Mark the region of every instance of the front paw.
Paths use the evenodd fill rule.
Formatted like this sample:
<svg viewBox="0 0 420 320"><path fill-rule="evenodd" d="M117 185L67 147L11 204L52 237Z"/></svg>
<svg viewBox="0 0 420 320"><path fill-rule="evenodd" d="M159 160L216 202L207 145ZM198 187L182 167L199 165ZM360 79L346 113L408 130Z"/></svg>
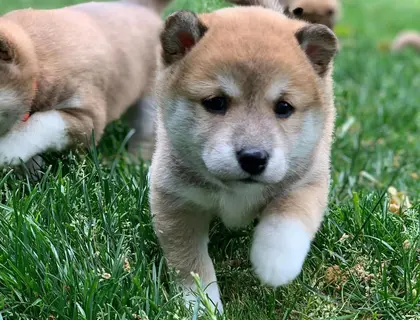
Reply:
<svg viewBox="0 0 420 320"><path fill-rule="evenodd" d="M1 155L0 158L0 167L5 167L10 166L14 167L26 161L17 156Z"/></svg>
<svg viewBox="0 0 420 320"><path fill-rule="evenodd" d="M31 158L27 156L27 149L23 142L15 139L15 135L11 134L4 137L0 138L0 166L15 166L27 161Z"/></svg>
<svg viewBox="0 0 420 320"><path fill-rule="evenodd" d="M287 284L295 279L300 274L305 259L310 247L311 239L303 224L298 220L294 218L288 218L274 215L264 217L256 228L250 256L252 264L257 275L263 283L275 287Z"/></svg>
<svg viewBox="0 0 420 320"><path fill-rule="evenodd" d="M6 152L4 154L0 149L0 167L15 166L16 166L23 162L20 159L20 158L8 155Z"/></svg>

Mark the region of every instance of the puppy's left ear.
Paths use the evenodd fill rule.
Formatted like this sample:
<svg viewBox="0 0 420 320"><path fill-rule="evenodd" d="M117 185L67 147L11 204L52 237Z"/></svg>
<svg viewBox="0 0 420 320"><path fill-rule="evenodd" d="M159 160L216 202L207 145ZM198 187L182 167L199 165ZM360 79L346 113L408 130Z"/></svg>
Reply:
<svg viewBox="0 0 420 320"><path fill-rule="evenodd" d="M163 52L161 53L165 64L169 65L183 58L198 42L204 35L208 28L201 22L196 14L190 11L178 11L169 16L166 20L164 29L160 37Z"/></svg>
<svg viewBox="0 0 420 320"><path fill-rule="evenodd" d="M318 24L309 24L300 29L296 34L298 42L312 64L316 72L322 77L328 69L331 61L332 61L338 50L338 41L334 33L326 26Z"/></svg>

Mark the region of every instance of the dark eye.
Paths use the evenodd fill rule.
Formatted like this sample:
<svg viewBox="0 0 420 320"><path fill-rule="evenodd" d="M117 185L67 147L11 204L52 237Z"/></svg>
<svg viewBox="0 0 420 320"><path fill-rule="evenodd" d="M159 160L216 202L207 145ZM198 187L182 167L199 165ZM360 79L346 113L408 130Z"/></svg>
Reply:
<svg viewBox="0 0 420 320"><path fill-rule="evenodd" d="M287 102L285 101L280 101L276 103L274 110L278 118L287 118L291 116L295 110L294 107Z"/></svg>
<svg viewBox="0 0 420 320"><path fill-rule="evenodd" d="M215 96L217 97L207 98L202 100L201 102L202 104L208 112L218 114L225 114L228 106L228 98L224 96Z"/></svg>

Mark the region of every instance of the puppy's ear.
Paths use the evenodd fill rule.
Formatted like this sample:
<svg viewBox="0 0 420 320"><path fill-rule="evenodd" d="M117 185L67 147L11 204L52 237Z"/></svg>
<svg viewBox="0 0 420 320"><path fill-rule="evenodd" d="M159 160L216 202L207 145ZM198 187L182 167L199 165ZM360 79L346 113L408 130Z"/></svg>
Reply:
<svg viewBox="0 0 420 320"><path fill-rule="evenodd" d="M199 19L195 13L188 11L178 11L169 16L166 20L164 29L160 36L162 48L162 56L165 64L169 65L183 58L197 43L204 35L207 30L207 28Z"/></svg>
<svg viewBox="0 0 420 320"><path fill-rule="evenodd" d="M326 26L318 24L308 24L296 32L296 37L302 49L306 54L313 66L316 72L322 77L328 69L331 62L338 50L338 40L332 31Z"/></svg>
<svg viewBox="0 0 420 320"><path fill-rule="evenodd" d="M0 62L4 62L9 63L13 61L15 57L15 51L11 43L5 38L0 36Z"/></svg>

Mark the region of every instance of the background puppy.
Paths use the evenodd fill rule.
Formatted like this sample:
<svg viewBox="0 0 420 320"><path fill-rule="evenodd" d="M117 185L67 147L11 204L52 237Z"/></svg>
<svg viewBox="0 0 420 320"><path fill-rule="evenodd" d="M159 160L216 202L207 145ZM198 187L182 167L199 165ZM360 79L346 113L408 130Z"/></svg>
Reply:
<svg viewBox="0 0 420 320"><path fill-rule="evenodd" d="M87 3L54 10L19 10L8 13L0 18L0 165L15 165L22 161L26 162L34 156L50 150L61 151L80 143L85 145L91 142L91 134L94 129L96 142L101 138L106 124L118 118L132 105L136 108L141 107L136 113L142 120L136 127L139 135L133 141L153 144L153 131L144 124L153 123L153 116L142 110L150 108L150 87L154 80L157 48L159 44L159 35L163 24L156 11L132 3ZM152 150L146 150L142 156L149 158Z"/></svg>
<svg viewBox="0 0 420 320"><path fill-rule="evenodd" d="M246 225L259 215L260 221L255 231L251 252L251 260L256 273L263 283L276 287L292 281L300 272L311 242L322 220L328 197L330 161L330 148L335 116L331 72L332 60L337 51L337 40L331 30L325 26L287 18L282 12L260 7L234 7L200 15L185 11L175 13L168 17L161 37L162 49L162 66L158 75L158 113L157 144L151 171L151 206L155 229L169 264L178 270L185 289L195 288L189 272L194 271L200 275L211 299L221 309L221 302L214 268L207 250L209 221L217 214L228 227L238 227ZM272 7L278 9L275 2Z"/></svg>
<svg viewBox="0 0 420 320"><path fill-rule="evenodd" d="M394 40L391 46L392 51L396 52L402 50L407 47L411 47L420 52L420 33L415 31L403 31L397 35Z"/></svg>
<svg viewBox="0 0 420 320"><path fill-rule="evenodd" d="M340 2L337 0L287 0L285 4L286 11L292 13L294 17L296 17L312 23L317 23L325 25L330 28L333 29L340 15L341 9Z"/></svg>
<svg viewBox="0 0 420 320"><path fill-rule="evenodd" d="M132 3L138 4L152 9L156 12L158 13L162 13L167 6L170 1L168 0L121 0L121 2Z"/></svg>
<svg viewBox="0 0 420 320"><path fill-rule="evenodd" d="M276 2L284 8L284 13L291 17L298 18L313 23L323 24L332 29L340 16L341 8L339 0L276 0ZM271 0L228 0L230 2L241 5L258 5L273 1Z"/></svg>

